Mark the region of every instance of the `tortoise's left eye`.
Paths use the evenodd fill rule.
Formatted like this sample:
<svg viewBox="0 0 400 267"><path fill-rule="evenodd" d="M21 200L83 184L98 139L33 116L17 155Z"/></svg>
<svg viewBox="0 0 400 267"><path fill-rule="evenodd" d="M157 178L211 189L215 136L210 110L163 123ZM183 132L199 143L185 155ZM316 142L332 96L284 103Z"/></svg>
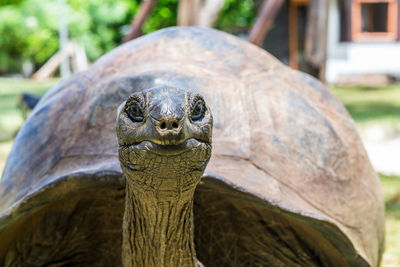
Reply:
<svg viewBox="0 0 400 267"><path fill-rule="evenodd" d="M127 108L127 112L130 118L135 122L141 122L144 120L144 116L143 111L139 103L135 102L134 102Z"/></svg>
<svg viewBox="0 0 400 267"><path fill-rule="evenodd" d="M194 121L199 120L203 118L205 113L205 105L204 101L200 99L201 100L196 101L193 107L191 114L191 119Z"/></svg>

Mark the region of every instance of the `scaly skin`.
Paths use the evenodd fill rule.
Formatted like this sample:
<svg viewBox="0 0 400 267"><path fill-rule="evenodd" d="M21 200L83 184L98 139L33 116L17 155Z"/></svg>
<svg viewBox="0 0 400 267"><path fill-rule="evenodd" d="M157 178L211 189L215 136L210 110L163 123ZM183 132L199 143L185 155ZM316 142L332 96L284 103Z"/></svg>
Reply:
<svg viewBox="0 0 400 267"><path fill-rule="evenodd" d="M126 178L126 195L123 231L122 261L124 266L192 266L199 265L196 259L193 238L193 195L211 155L211 144L212 116L202 97L193 92L174 88L159 87L133 95L121 105L118 112L117 127L119 146L119 156L122 169Z"/></svg>

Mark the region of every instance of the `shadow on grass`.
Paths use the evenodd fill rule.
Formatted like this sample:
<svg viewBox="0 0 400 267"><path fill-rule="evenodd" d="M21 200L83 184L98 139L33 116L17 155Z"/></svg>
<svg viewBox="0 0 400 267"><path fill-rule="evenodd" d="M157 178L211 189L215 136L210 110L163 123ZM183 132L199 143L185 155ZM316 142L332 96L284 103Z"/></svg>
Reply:
<svg viewBox="0 0 400 267"><path fill-rule="evenodd" d="M376 91L377 89L377 87L367 86L355 86L353 90L356 91L363 92L372 91Z"/></svg>
<svg viewBox="0 0 400 267"><path fill-rule="evenodd" d="M385 203L386 216L394 217L395 219L400 220L400 176L388 176L384 175L380 175L384 195Z"/></svg>
<svg viewBox="0 0 400 267"><path fill-rule="evenodd" d="M400 220L400 205L399 198L400 194L397 194L394 198L389 201L385 202L386 214L386 216L390 216L395 218L398 220Z"/></svg>
<svg viewBox="0 0 400 267"><path fill-rule="evenodd" d="M399 87L398 86L397 84L387 84L389 85L379 86L370 86L366 85L342 86L336 86L337 89L342 90L349 90L353 92L367 92L376 91L378 92L382 90L395 90Z"/></svg>
<svg viewBox="0 0 400 267"><path fill-rule="evenodd" d="M361 102L363 103L358 103L346 104L345 106L354 120L357 121L364 122L362 121L377 120L387 118L396 118L400 119L400 106L395 104L389 103L375 103Z"/></svg>

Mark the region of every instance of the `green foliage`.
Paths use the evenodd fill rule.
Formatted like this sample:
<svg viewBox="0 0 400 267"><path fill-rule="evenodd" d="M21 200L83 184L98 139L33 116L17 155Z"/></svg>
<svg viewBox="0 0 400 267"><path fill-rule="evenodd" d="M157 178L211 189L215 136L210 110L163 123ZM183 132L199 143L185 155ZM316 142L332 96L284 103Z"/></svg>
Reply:
<svg viewBox="0 0 400 267"><path fill-rule="evenodd" d="M226 31L230 32L234 32L246 30L253 25L255 21L258 14L259 9L263 1L259 0L242 0L240 1L236 0L226 0L216 23L216 28Z"/></svg>
<svg viewBox="0 0 400 267"><path fill-rule="evenodd" d="M84 46L90 60L94 60L118 45L121 41L123 36L122 30L124 25L128 24L131 18L131 14L134 14L138 8L138 4L134 1L96 0L88 0L84 1L78 0L69 0L68 2L73 10L68 14L70 38L77 41Z"/></svg>
<svg viewBox="0 0 400 267"><path fill-rule="evenodd" d="M31 61L37 69L59 50L58 34L59 16L59 10L58 1L52 0L0 0L0 74L20 72L25 61ZM121 43L124 35L129 28L130 23L140 6L141 0L67 0L66 10L68 23L69 37L84 47L90 61L95 60ZM226 0L215 27L227 31L240 31L251 26L255 19L262 0ZM146 34L162 28L177 25L178 0L158 0L153 11L143 26L143 33Z"/></svg>
<svg viewBox="0 0 400 267"><path fill-rule="evenodd" d="M9 5L13 5L18 4L24 1L25 0L0 0L0 7L2 6Z"/></svg>
<svg viewBox="0 0 400 267"><path fill-rule="evenodd" d="M152 13L144 24L143 27L143 33L147 34L148 33L155 31L159 29L171 26L176 26L177 22L178 0L159 0L156 5Z"/></svg>
<svg viewBox="0 0 400 267"><path fill-rule="evenodd" d="M58 36L59 14L59 7L57 1L49 0L27 0L18 5L10 5L0 8L0 32L2 33L0 37L0 73L11 72L20 72L23 61L31 61L38 67L51 57L59 48ZM118 1L108 0L88 0L84 1L76 0L69 0L66 11L67 15L69 34L70 38L84 46L90 60L96 59L119 44L123 36L122 29L130 20L132 15L137 10L138 5L135 1L123 0Z"/></svg>
<svg viewBox="0 0 400 267"><path fill-rule="evenodd" d="M0 31L2 34L0 40L0 71L18 71L23 61L30 59L38 64L42 63L57 50L58 46L57 33L57 4L50 1L34 1L30 0L24 2L18 6L12 5L4 7L0 10Z"/></svg>
<svg viewBox="0 0 400 267"><path fill-rule="evenodd" d="M20 50L26 45L22 37L23 32L21 29L22 19L22 15L13 8L8 6L1 10L0 15L0 30L1 34L0 43L0 72L4 69L4 65L5 66L12 70L16 69L21 63Z"/></svg>

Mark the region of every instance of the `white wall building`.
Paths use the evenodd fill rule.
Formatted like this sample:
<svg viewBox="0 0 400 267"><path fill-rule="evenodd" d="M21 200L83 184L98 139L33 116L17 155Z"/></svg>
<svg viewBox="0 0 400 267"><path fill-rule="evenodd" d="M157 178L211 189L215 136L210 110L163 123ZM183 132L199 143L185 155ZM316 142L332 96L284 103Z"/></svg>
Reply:
<svg viewBox="0 0 400 267"><path fill-rule="evenodd" d="M336 83L343 75L366 74L377 74L400 75L399 8L399 0L334 0L330 1L328 31L327 52L326 56L325 75L326 81L330 83Z"/></svg>

